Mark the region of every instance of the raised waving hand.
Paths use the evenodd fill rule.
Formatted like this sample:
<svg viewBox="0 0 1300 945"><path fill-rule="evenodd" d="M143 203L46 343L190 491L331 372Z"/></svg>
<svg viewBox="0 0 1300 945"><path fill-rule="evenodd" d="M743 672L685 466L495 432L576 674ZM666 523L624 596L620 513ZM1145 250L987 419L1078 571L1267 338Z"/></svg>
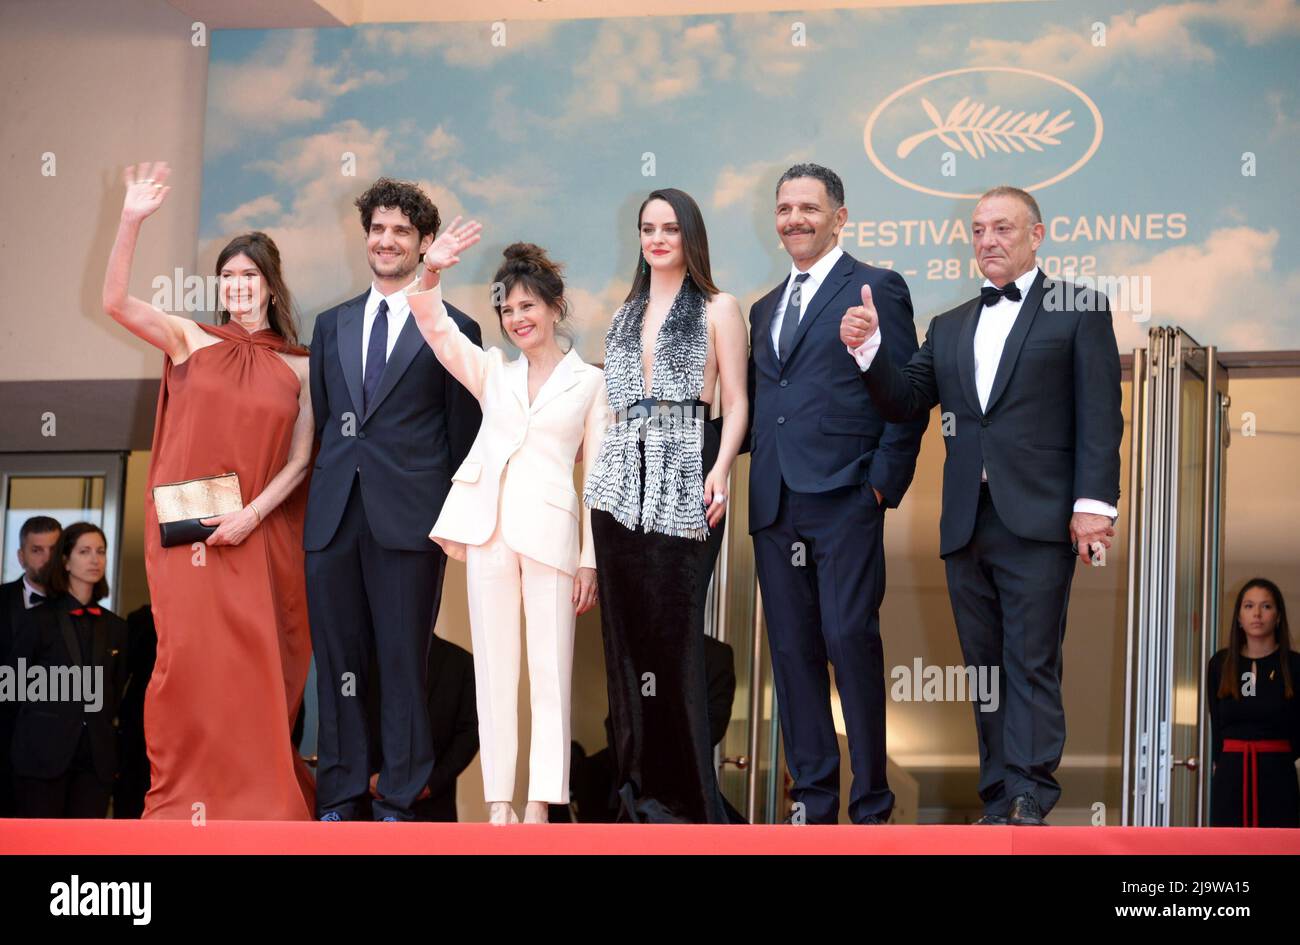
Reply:
<svg viewBox="0 0 1300 945"><path fill-rule="evenodd" d="M118 231L110 256L102 293L102 304L107 313L132 333L163 351L177 364L187 359L194 343L202 345L202 331L191 319L166 313L149 303L128 294L131 267L141 223L161 206L170 190L166 182L171 174L167 162L146 162L126 169L123 176L126 188Z"/></svg>
<svg viewBox="0 0 1300 945"><path fill-rule="evenodd" d="M439 282L438 273L459 263L459 254L480 240L482 225L474 220L461 224L462 217L458 215L426 251L419 286L420 291L431 288Z"/></svg>

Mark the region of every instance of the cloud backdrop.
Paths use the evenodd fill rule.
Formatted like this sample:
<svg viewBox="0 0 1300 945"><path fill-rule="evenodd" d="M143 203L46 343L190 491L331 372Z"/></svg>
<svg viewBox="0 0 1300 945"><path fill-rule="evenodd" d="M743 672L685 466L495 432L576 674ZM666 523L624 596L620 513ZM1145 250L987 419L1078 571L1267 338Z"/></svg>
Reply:
<svg viewBox="0 0 1300 945"><path fill-rule="evenodd" d="M209 266L223 241L243 229L264 228L279 244L308 329L317 312L363 290L370 281L353 199L383 174L421 181L447 219L465 213L484 222L484 239L448 279L448 294L498 338L485 290L505 245L520 238L542 244L567 266L580 353L599 360L604 330L638 259L634 212L649 189L675 185L693 194L706 214L715 273L745 307L784 278L788 265L772 227L775 178L794 160L815 159L842 174L853 228L845 250L908 272L919 325L976 292L968 244L871 246L856 238L864 222L967 219L971 201L920 194L886 177L869 161L862 143L866 117L893 92L926 76L970 66L1019 66L1072 82L1097 105L1106 125L1100 148L1079 171L1036 194L1047 216L1187 214L1180 238L1047 243L1044 256L1094 258L1099 274L1147 276L1151 281L1153 323L1179 323L1200 340L1230 349L1300 348L1300 210L1294 156L1300 146L1295 88L1300 38L1300 7L1295 0L1197 0L1181 3L1096 3L1084 12L1065 4L938 6L890 10L524 23L471 23L292 31L220 31L214 35L209 83L200 260ZM1001 159L1013 180L983 180L995 164L958 154L953 191L1044 179L1043 169L1080 143L1083 121L1055 147ZM881 126L926 131L927 117L914 102ZM1116 318L1121 350L1143 343L1147 324ZM917 148L908 161L937 162L945 148L937 139ZM1255 176L1241 174L1247 151L1255 157ZM960 277L949 279L949 259L960 260ZM972 94L988 93L993 80L972 86Z"/></svg>

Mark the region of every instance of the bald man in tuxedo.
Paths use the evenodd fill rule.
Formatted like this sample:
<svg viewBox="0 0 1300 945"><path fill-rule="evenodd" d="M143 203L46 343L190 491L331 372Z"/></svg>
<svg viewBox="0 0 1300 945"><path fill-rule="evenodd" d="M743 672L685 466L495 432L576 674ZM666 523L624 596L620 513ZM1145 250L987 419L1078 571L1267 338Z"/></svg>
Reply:
<svg viewBox="0 0 1300 945"><path fill-rule="evenodd" d="M1055 777L1067 733L1061 693L1062 649L1070 587L1077 561L1104 560L1117 514L1122 429L1120 363L1107 300L1103 295L1046 276L1037 266L1036 252L1045 235L1040 208L1029 192L1002 186L984 193L973 213L972 236L978 265L986 278L980 296L932 319L922 346L901 369L888 357L870 287L862 289L862 304L844 313L840 338L858 362L876 408L891 422L924 416L937 404L953 424L946 430L940 544L957 631L967 666L996 669L1000 690L995 704L974 705L980 749L981 823L1041 826L1061 793Z"/></svg>

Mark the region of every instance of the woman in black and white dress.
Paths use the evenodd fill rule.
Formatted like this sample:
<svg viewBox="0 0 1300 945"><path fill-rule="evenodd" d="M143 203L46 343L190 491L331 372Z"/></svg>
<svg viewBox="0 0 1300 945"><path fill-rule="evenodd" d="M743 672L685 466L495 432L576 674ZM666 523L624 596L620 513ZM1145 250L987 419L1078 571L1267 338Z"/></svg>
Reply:
<svg viewBox="0 0 1300 945"><path fill-rule="evenodd" d="M712 281L705 227L695 200L678 189L652 191L637 214L641 250L634 282L606 335L605 382L614 423L606 430L598 456L588 462L585 502L591 509L616 767L615 782L621 801L621 818L637 822L723 823L727 820L714 771L707 713L703 634L706 594L722 538L730 470L744 437L748 413L746 386L748 335L735 297L719 291ZM710 406L720 391L722 430L708 420Z"/></svg>

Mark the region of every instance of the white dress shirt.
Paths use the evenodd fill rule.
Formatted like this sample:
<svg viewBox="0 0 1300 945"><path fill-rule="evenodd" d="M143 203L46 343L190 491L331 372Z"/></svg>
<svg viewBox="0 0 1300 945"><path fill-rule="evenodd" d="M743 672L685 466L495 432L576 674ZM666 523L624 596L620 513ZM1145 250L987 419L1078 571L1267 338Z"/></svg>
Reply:
<svg viewBox="0 0 1300 945"><path fill-rule="evenodd" d="M978 319L974 339L975 381L981 412L986 409L1006 341L1015 323L1029 289L1037 275L1038 271L1036 267L1016 278L1015 284L1020 291L1021 299L1014 301L1004 296L1000 297L994 304L984 307ZM992 282L986 279L981 287L993 287Z"/></svg>
<svg viewBox="0 0 1300 945"><path fill-rule="evenodd" d="M1006 341L1015 324L1025 298L1039 271L1036 266L1017 278L1015 282L1021 293L1021 299L1017 301L1002 296L995 304L983 308L977 324L974 340L975 382L981 410L986 409ZM881 333L878 326L876 330L860 347L847 349L864 372L869 368L881 344ZM1088 498L1076 498L1073 511L1104 515L1117 519L1117 508L1101 501ZM987 482L987 471L982 469L981 479ZM981 286L992 287L992 282L986 279Z"/></svg>
<svg viewBox="0 0 1300 945"><path fill-rule="evenodd" d="M809 303L820 286L844 253L837 244L829 252L810 267L807 271L809 278L801 284L801 304L798 316L801 321ZM774 349L779 352L779 340L784 311L796 277L802 273L793 263L790 274L784 291L777 305L771 325L771 337Z"/></svg>
<svg viewBox="0 0 1300 945"><path fill-rule="evenodd" d="M361 352L362 356L362 374L364 378L371 334L380 302L385 299L388 303L385 362L390 358L394 347L410 311L406 296L406 286L385 297L373 284L365 304Z"/></svg>

